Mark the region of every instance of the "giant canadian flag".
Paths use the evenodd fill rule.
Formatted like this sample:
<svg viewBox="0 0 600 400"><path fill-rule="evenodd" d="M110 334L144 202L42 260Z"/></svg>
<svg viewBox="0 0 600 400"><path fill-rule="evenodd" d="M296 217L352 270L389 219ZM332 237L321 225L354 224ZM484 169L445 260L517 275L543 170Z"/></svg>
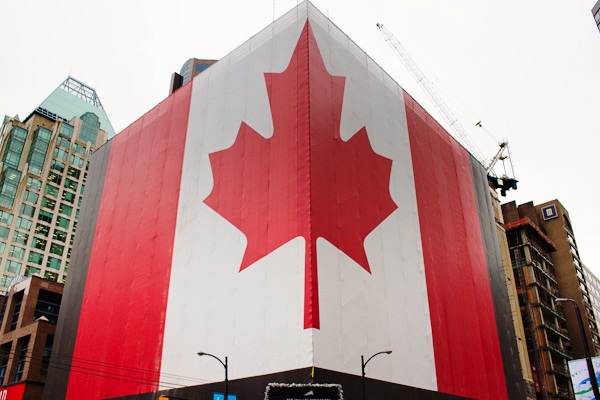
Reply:
<svg viewBox="0 0 600 400"><path fill-rule="evenodd" d="M518 363L510 336L510 319L484 168L340 30L307 1L272 24L155 107L94 154L61 319L55 359L67 367L48 383L48 393L63 393L67 399L109 398L222 380L223 370L196 355L200 351L229 358L229 379L233 380L312 366L360 376L360 356L391 349L393 353L369 364L369 378L476 399L505 399L510 397L511 356Z"/></svg>

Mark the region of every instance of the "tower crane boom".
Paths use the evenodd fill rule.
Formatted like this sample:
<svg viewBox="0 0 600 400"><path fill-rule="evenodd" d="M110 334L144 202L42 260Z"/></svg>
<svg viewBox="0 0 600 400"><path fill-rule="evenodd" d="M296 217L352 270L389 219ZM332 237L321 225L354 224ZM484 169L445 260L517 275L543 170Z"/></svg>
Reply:
<svg viewBox="0 0 600 400"><path fill-rule="evenodd" d="M483 156L462 125L433 87L432 83L428 80L426 76L397 39L382 23L375 24L380 30L384 38L388 44L407 69L436 108L457 138L485 168L488 175L488 179L491 185L496 189L501 189L502 195L505 195L506 191L510 189L516 189L517 180L510 177L509 178L505 172L500 179L494 173L494 167L498 161L510 160L510 155L508 146L508 142L504 141L499 144L500 148L497 153L489 163L485 165ZM480 121L477 125L481 127Z"/></svg>
<svg viewBox="0 0 600 400"><path fill-rule="evenodd" d="M420 86L444 119L448 126L453 130L459 141L481 162L483 162L483 157L470 137L462 125L442 99L433 88L432 84L396 38L383 24L377 23L377 25L385 39L395 53L403 63L416 81Z"/></svg>

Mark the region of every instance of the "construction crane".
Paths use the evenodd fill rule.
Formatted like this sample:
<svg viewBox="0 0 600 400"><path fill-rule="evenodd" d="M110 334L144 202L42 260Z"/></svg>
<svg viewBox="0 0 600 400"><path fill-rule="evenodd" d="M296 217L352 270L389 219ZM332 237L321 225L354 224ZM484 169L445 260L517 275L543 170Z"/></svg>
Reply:
<svg viewBox="0 0 600 400"><path fill-rule="evenodd" d="M386 41L428 97L444 119L447 124L454 132L458 139L474 156L482 165L484 158L460 122L436 91L432 84L396 38L382 23L375 24L380 30ZM505 196L507 190L513 189L517 189L517 180L508 176L505 164L504 173L499 178L493 169L500 160L504 163L508 161L510 166L511 172L514 176L514 172L510 158L509 146L507 141L504 141L499 144L500 149L488 164L484 166L488 175L488 181L494 189L500 189L503 196ZM482 128L481 121L475 125Z"/></svg>

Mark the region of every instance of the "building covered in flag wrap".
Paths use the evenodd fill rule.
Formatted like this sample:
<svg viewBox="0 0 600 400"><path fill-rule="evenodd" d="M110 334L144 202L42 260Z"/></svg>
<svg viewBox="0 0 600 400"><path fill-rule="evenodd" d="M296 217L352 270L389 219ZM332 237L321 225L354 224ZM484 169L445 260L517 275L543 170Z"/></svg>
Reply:
<svg viewBox="0 0 600 400"><path fill-rule="evenodd" d="M216 361L197 357L200 351L227 358L231 392L239 399L264 398L268 382L340 384L346 400L361 396L361 358L387 349L393 352L373 360L367 365L368 391L373 398L476 399L524 399L522 380L485 169L350 39L308 2L304 2L175 92L94 153L71 264L53 356L59 368L50 369L45 399L125 398L154 399L158 392L183 398L212 399L212 391L222 391L223 370Z"/></svg>

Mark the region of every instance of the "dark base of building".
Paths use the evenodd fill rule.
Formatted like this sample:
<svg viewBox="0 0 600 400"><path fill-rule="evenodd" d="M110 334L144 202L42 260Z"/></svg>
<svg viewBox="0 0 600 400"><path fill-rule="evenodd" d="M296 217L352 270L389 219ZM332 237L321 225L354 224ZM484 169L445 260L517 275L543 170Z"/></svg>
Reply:
<svg viewBox="0 0 600 400"><path fill-rule="evenodd" d="M237 400L264 400L266 389L269 383L305 384L303 383L339 384L342 388L344 400L362 400L362 377L318 368L314 368L314 378L311 378L311 367L289 371L229 381L229 395L236 395ZM366 378L366 384L367 400L388 400L392 399L413 400L463 400L467 398L412 387ZM129 396L114 398L120 400L156 400L161 395L174 400L213 400L214 392L223 393L224 389L224 382L214 383ZM307 399L314 398L308 395Z"/></svg>

